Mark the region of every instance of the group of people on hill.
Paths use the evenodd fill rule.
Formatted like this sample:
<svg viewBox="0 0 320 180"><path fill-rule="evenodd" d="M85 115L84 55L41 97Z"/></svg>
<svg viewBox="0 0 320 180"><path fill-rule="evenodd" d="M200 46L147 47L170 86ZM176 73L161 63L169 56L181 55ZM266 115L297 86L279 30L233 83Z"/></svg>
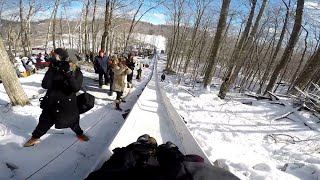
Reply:
<svg viewBox="0 0 320 180"><path fill-rule="evenodd" d="M196 155L184 155L174 143L168 142L158 146L157 141L152 137L146 134L139 137L137 141L132 143L125 147L120 147L113 150L113 154L103 165L100 169L91 173L86 179L126 179L171 180L177 179L182 180L194 180L207 179L213 180L217 179L230 180L237 180L238 178L231 173L223 169L205 163L203 157ZM53 51L50 65L42 81L42 87L47 90L46 95L40 99L40 107L42 110L38 124L32 133L32 137L24 144L24 148L32 146L39 141L42 136L54 125L56 129L69 128L74 132L80 141L88 141L89 137L85 135L79 123L80 117L80 112L76 94L81 88L83 80L83 75L77 63L77 60L69 58L69 53L64 49L58 48ZM101 86L109 83L112 90L117 93L117 101L122 101L121 97L125 82L132 83L132 72L134 65L133 56L131 55L127 58L114 56L110 58L106 58L101 50L96 58L95 68L99 74L99 78L105 77L105 81L99 80ZM120 108L118 103L117 108Z"/></svg>
<svg viewBox="0 0 320 180"><path fill-rule="evenodd" d="M42 69L48 66L50 62L49 62L51 58L50 56L51 55L46 53L44 54L40 53L38 54L32 54L31 56L27 57L15 57L13 61L18 77L25 77L36 72L37 69Z"/></svg>
<svg viewBox="0 0 320 180"><path fill-rule="evenodd" d="M117 55L117 54L106 56L104 51L100 50L98 54L95 58L93 62L95 71L99 76L99 87L103 89L107 89L109 85L110 87L109 95L111 96L115 91L116 95L116 110L122 110L120 107L120 103L125 101L123 94L126 88L131 88L132 86L133 72L135 68L136 64L136 59L133 53L129 53L128 56L122 55ZM141 77L141 72L142 70L141 63L137 63L138 68L137 73L138 71L137 79L139 80Z"/></svg>
<svg viewBox="0 0 320 180"><path fill-rule="evenodd" d="M83 81L83 75L78 64L78 58L70 58L68 51L62 48L58 48L53 51L49 60L50 64L48 69L42 81L42 87L47 90L46 95L40 99L40 108L42 108L42 112L39 118L39 122L32 134L32 136L23 146L28 147L33 146L54 124L57 129L66 128L71 128L76 134L79 139L87 142L89 139L83 132L79 124L80 115L76 93L81 89ZM99 85L102 89L103 86L110 85L110 92L116 92L116 110L121 111L120 104L121 102L125 102L125 100L122 96L125 88L132 86L132 76L135 65L133 54L129 54L128 58L115 55L107 57L102 49L100 50L98 55L95 57L94 68L99 75Z"/></svg>

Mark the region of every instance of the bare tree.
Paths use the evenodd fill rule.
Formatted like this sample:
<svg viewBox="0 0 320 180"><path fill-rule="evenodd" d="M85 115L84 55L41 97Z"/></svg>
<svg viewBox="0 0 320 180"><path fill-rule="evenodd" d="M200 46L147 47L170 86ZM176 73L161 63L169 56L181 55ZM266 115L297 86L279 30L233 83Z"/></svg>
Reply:
<svg viewBox="0 0 320 180"><path fill-rule="evenodd" d="M211 80L213 75L213 67L215 63L222 39L222 37L224 30L226 27L226 23L228 15L229 7L231 0L223 0L221 9L220 16L216 32L213 42L210 54L209 60L210 60L205 72L204 83L204 87L207 88L207 86L211 84Z"/></svg>
<svg viewBox="0 0 320 180"><path fill-rule="evenodd" d="M168 9L171 13L173 17L173 20L172 31L170 32L171 36L169 36L168 43L169 41L168 48L168 55L166 67L166 71L170 72L171 70L172 72L172 65L174 61L176 54L176 52L178 45L180 34L181 25L182 17L184 13L184 6L185 0L174 0L173 3L173 5L169 5ZM173 12L170 11L170 7L173 7Z"/></svg>
<svg viewBox="0 0 320 180"><path fill-rule="evenodd" d="M250 27L251 29L252 22L254 15L255 8L257 0L252 0L251 8L246 25L244 32L242 34L241 38L238 43L236 48L233 53L231 61L228 69L227 76L221 86L218 97L219 96L222 99L224 99L231 85L234 81L237 74L235 72L237 61L240 58L242 50L249 35Z"/></svg>
<svg viewBox="0 0 320 180"><path fill-rule="evenodd" d="M265 94L269 91L273 91L273 88L277 79L277 78L281 71L285 66L290 58L291 55L293 51L297 41L298 40L301 27L303 13L304 5L304 0L298 0L297 3L296 13L295 16L295 20L291 35L288 43L281 58L279 63L276 67L272 74L271 78L268 84L264 94Z"/></svg>
<svg viewBox="0 0 320 180"><path fill-rule="evenodd" d="M137 24L145 14L146 14L153 9L154 9L164 2L166 0L162 0L158 3L157 4L150 7L146 10L138 17L137 17L140 12L141 9L145 2L144 0L139 0L139 5L136 11L135 12L131 22L130 27L128 33L126 37L125 44L125 48L127 48L129 40L130 40L132 34L134 29Z"/></svg>
<svg viewBox="0 0 320 180"><path fill-rule="evenodd" d="M296 94L297 92L297 90L293 87L297 87L302 90L305 89L310 80L311 80L317 71L320 65L320 46L314 55L310 60L307 65L301 73L299 77L298 77L290 91L291 94Z"/></svg>
<svg viewBox="0 0 320 180"><path fill-rule="evenodd" d="M53 49L56 49L56 45L55 40L56 42L56 35L55 37L56 33L56 19L58 8L60 1L61 0L56 0L55 3L54 9L53 12L53 18L52 23L53 21L52 26L52 42L53 40L52 44L53 42L52 46L53 44Z"/></svg>
<svg viewBox="0 0 320 180"><path fill-rule="evenodd" d="M106 50L106 39L109 34L109 25L110 27L109 21L110 23L109 19L111 18L110 15L111 13L110 0L106 0L105 18L104 21L104 32L102 36L101 43L101 50Z"/></svg>
<svg viewBox="0 0 320 180"><path fill-rule="evenodd" d="M195 0L196 6L196 18L193 27L192 35L191 36L190 45L187 52L186 57L186 59L184 67L183 72L186 73L191 59L191 56L195 48L196 42L197 44L196 39L200 24L202 20L203 15L208 5L209 5L211 1L206 2L205 0Z"/></svg>
<svg viewBox="0 0 320 180"><path fill-rule="evenodd" d="M96 11L97 5L97 0L94 0L93 7L93 8L92 25L91 23L92 27L91 28L92 32L91 30L92 42L92 53L96 52L95 51L96 35L97 35L96 31L95 22Z"/></svg>
<svg viewBox="0 0 320 180"><path fill-rule="evenodd" d="M283 40L285 35L288 23L289 16L290 12L290 8L291 0L289 0L288 6L285 1L282 0L286 7L286 13L283 26L282 29L279 40L278 41L276 48L271 58L271 60L266 67L266 69L263 75L258 92L259 93L261 93L262 89L263 86L265 82L269 76L271 69L272 66L276 60L279 52L282 45Z"/></svg>
<svg viewBox="0 0 320 180"><path fill-rule="evenodd" d="M11 101L12 105L19 105L23 106L29 104L29 100L22 87L16 74L16 72L13 66L5 49L2 39L1 35L0 37L0 64L1 62L0 71L0 76L2 79L5 90Z"/></svg>
<svg viewBox="0 0 320 180"><path fill-rule="evenodd" d="M87 54L88 54L89 45L90 43L89 44L88 24L88 16L89 12L90 0L88 0L86 4L85 5L85 14L84 29L84 33L85 37L84 42L84 53Z"/></svg>

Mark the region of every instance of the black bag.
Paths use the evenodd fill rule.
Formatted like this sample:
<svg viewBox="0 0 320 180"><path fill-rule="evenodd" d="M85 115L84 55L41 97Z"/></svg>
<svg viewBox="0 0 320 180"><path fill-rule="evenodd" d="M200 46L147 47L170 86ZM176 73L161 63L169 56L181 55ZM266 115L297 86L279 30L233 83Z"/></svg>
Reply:
<svg viewBox="0 0 320 180"><path fill-rule="evenodd" d="M92 95L86 92L83 93L77 96L77 103L80 115L81 114L82 114L88 111L94 107L95 97Z"/></svg>
<svg viewBox="0 0 320 180"><path fill-rule="evenodd" d="M48 96L47 95L43 97L42 97L39 99L40 103L40 108L43 109L48 109Z"/></svg>

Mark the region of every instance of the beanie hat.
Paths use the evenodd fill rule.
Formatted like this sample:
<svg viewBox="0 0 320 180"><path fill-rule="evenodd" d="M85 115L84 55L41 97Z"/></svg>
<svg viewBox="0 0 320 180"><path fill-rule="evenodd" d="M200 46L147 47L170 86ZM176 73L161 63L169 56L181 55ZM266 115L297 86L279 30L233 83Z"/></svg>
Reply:
<svg viewBox="0 0 320 180"><path fill-rule="evenodd" d="M100 50L99 53L99 54L103 53L104 55L104 50Z"/></svg>
<svg viewBox="0 0 320 180"><path fill-rule="evenodd" d="M58 55L59 55L60 60L63 61L67 61L67 59L69 56L68 52L64 49L62 48L58 48L54 50L54 53Z"/></svg>

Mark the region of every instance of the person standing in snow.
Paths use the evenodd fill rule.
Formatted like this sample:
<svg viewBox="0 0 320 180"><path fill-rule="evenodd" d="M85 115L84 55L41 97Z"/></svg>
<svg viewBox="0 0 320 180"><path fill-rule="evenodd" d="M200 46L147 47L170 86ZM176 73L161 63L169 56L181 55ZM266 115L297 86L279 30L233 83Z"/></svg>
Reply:
<svg viewBox="0 0 320 180"><path fill-rule="evenodd" d="M120 107L120 102L126 102L121 97L123 94L126 84L127 79L126 78L127 74L131 74L132 72L125 64L125 58L119 58L120 61L117 61L119 60L115 58L113 62L112 69L114 73L114 78L112 88L116 93L117 94L115 102L116 104L116 110L122 111L122 109Z"/></svg>
<svg viewBox="0 0 320 180"><path fill-rule="evenodd" d="M118 56L114 55L111 57L110 53L109 56L110 57L112 58L109 58L108 63L108 72L107 72L109 76L110 82L110 87L109 96L112 96L113 94L113 89L114 77L114 73L112 69L112 66L115 59L117 59L117 57Z"/></svg>
<svg viewBox="0 0 320 180"><path fill-rule="evenodd" d="M137 70L137 74L136 79L139 80L141 79L142 69L142 64L140 60L137 62L137 67L136 65Z"/></svg>
<svg viewBox="0 0 320 180"><path fill-rule="evenodd" d="M94 66L99 75L99 85L101 89L103 85L108 85L110 80L109 81L109 76L107 72L108 72L108 59L105 55L104 57L104 51L102 50L100 50L98 55L95 57ZM104 80L103 82L103 78L104 76Z"/></svg>
<svg viewBox="0 0 320 180"><path fill-rule="evenodd" d="M165 73L164 72L161 76L161 81L159 82L163 82L164 81L166 76L165 77Z"/></svg>
<svg viewBox="0 0 320 180"><path fill-rule="evenodd" d="M128 84L127 83L128 87L126 88L130 88L130 84L132 86L133 71L135 67L134 54L132 51L129 55L127 60L126 61L126 66L131 69L132 73L127 75L127 82Z"/></svg>
<svg viewBox="0 0 320 180"><path fill-rule="evenodd" d="M40 115L38 124L34 131L33 130L32 136L24 145L24 147L28 147L32 146L39 141L40 137L44 135L54 124L57 129L67 128L71 128L76 134L79 139L83 141L88 141L89 139L85 134L84 136L83 131L80 127L79 122L80 117L78 108L77 103L76 92L78 92L82 86L83 78L82 72L81 72L79 67L75 63L77 62L69 62L69 56L66 50L60 48L56 48L54 52L53 58L48 70L46 73L42 82L42 87L47 90L46 96L42 98L40 106L43 109L41 115Z"/></svg>

